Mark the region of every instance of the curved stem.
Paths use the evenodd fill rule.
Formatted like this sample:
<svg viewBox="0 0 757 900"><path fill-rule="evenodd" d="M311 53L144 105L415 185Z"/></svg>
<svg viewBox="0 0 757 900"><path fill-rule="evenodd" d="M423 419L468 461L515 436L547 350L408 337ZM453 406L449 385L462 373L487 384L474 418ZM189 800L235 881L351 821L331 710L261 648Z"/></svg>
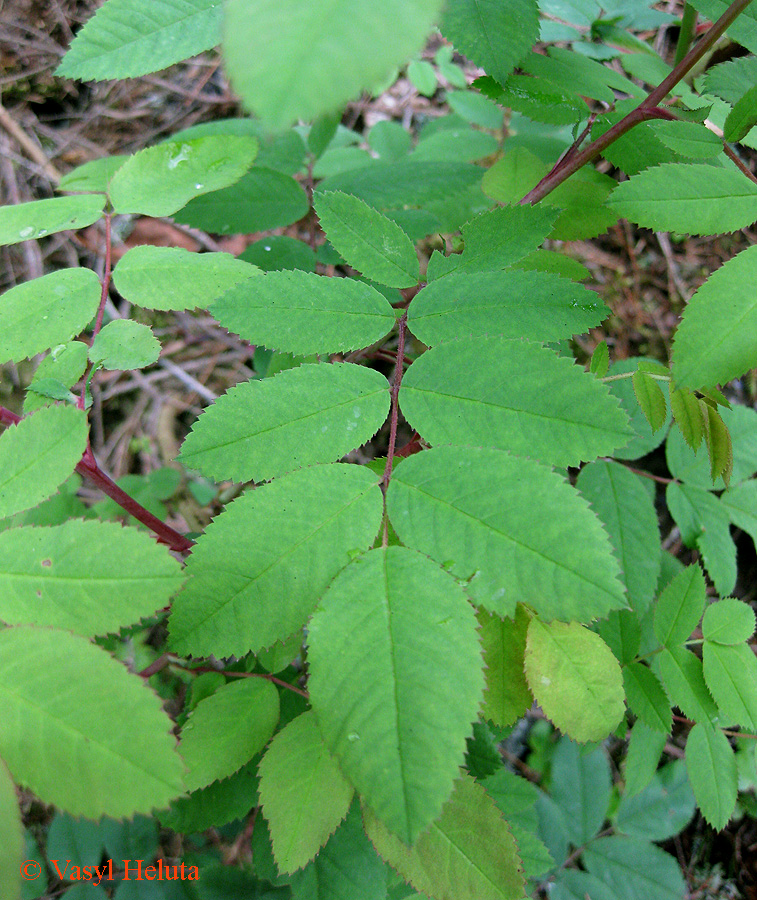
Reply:
<svg viewBox="0 0 757 900"><path fill-rule="evenodd" d="M407 319L407 312L404 312L398 321L398 344L395 374L391 390L391 408L390 433L386 464L382 482L385 497L391 477L396 444L398 421L398 398L404 367L404 354ZM384 532L382 546L388 546L388 520L386 514L386 501L384 498Z"/></svg>

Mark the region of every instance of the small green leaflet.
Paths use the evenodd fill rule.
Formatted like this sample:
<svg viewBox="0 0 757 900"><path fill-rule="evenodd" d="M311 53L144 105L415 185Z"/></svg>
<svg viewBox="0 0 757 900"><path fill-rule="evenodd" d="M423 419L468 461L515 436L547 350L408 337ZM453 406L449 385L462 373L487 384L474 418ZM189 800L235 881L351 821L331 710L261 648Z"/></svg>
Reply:
<svg viewBox="0 0 757 900"><path fill-rule="evenodd" d="M690 732L687 739L685 754L688 776L701 811L708 823L716 830L720 831L725 827L734 811L736 803L738 782L735 756L727 738L719 728L715 728L708 723L696 723Z"/></svg>
<svg viewBox="0 0 757 900"><path fill-rule="evenodd" d="M433 67L428 61L415 59L407 65L407 76L418 92L428 97L432 97L438 86L436 74Z"/></svg>
<svg viewBox="0 0 757 900"><path fill-rule="evenodd" d="M704 84L707 93L714 94L734 106L744 94L752 88L757 81L757 57L750 55L737 57L708 69L705 75Z"/></svg>
<svg viewBox="0 0 757 900"><path fill-rule="evenodd" d="M617 829L629 835L656 841L666 840L677 834L689 824L696 811L697 804L687 776L685 763L679 759L664 765L655 772L648 785L635 796L630 797L626 791L622 796L616 812ZM662 735L665 742L668 735Z"/></svg>
<svg viewBox="0 0 757 900"><path fill-rule="evenodd" d="M638 476L622 465L612 461L595 461L583 467L576 482L577 489L591 504L593 510L607 530L625 582L631 606L640 613L647 609L654 595L659 575L661 555L659 527L654 501Z"/></svg>
<svg viewBox="0 0 757 900"><path fill-rule="evenodd" d="M609 367L609 349L606 341L601 341L595 348L591 357L589 369L592 374L599 378L603 378L607 374Z"/></svg>
<svg viewBox="0 0 757 900"><path fill-rule="evenodd" d="M0 894L8 900L21 900L21 885L18 873L22 861L23 839L23 831L16 789L4 763L0 759Z"/></svg>
<svg viewBox="0 0 757 900"><path fill-rule="evenodd" d="M731 488L723 493L720 498L721 505L725 507L733 524L747 532L754 541L757 534L757 481L750 480Z"/></svg>
<svg viewBox="0 0 757 900"><path fill-rule="evenodd" d="M543 78L559 87L568 88L574 94L603 101L608 104L616 103L615 90L635 96L640 96L640 88L616 71L577 52L562 48L550 47L546 56L532 51L524 60L520 68L529 73Z"/></svg>
<svg viewBox="0 0 757 900"><path fill-rule="evenodd" d="M344 774L377 817L404 842L410 844L437 819L457 777L473 720L477 717L484 685L475 614L458 583L425 556L403 547L373 550L349 564L330 585L309 625L310 700L322 735ZM356 666L362 675L355 679Z"/></svg>
<svg viewBox="0 0 757 900"><path fill-rule="evenodd" d="M703 284L690 300L684 312L682 321L675 335L672 358L673 376L677 384L690 388L711 387L728 382L757 364L757 298L753 289L757 276L757 247L749 247L725 263ZM725 208L730 204L722 204L716 208ZM728 298L726 307L723 298Z"/></svg>
<svg viewBox="0 0 757 900"><path fill-rule="evenodd" d="M440 11L440 0L418 0L411 4L398 0L386 0L378 17L370 0L339 0L327 8L314 4L304 6L297 0L231 0L225 6L223 53L232 84L247 105L274 129L281 130L299 119L309 121L323 114L335 111L363 91L380 86L396 66L400 65L421 48ZM282 71L289 73L289 77L281 78Z"/></svg>
<svg viewBox="0 0 757 900"><path fill-rule="evenodd" d="M188 585L175 599L170 621L171 647L198 656L239 656L268 647L300 630L330 581L348 563L355 552L369 549L381 525L382 497L375 476L361 466L331 465L300 470L249 492L227 506L198 540L187 564Z"/></svg>
<svg viewBox="0 0 757 900"><path fill-rule="evenodd" d="M706 596L706 584L701 568L696 563L683 569L661 593L655 605L653 625L656 637L664 646L671 647L682 644L690 638L693 631L699 623L705 608Z"/></svg>
<svg viewBox="0 0 757 900"><path fill-rule="evenodd" d="M105 203L105 198L96 196L80 196L76 197L54 198L0 207L0 245L9 245L28 240L37 239L56 232L78 229L89 226L101 217Z"/></svg>
<svg viewBox="0 0 757 900"><path fill-rule="evenodd" d="M52 495L63 481L71 475L86 449L88 432L86 414L74 407L53 405L45 407L22 419L18 424L8 427L0 436L0 519L35 506Z"/></svg>
<svg viewBox="0 0 757 900"><path fill-rule="evenodd" d="M599 832L606 817L611 798L612 781L608 757L603 747L584 748L562 735L554 751L551 770L551 797L565 815L565 821L571 843L578 847L587 843Z"/></svg>
<svg viewBox="0 0 757 900"><path fill-rule="evenodd" d="M157 71L216 46L220 41L222 6L220 0L152 0L148 8L139 0L108 0L78 33L55 75L88 81L130 78Z"/></svg>
<svg viewBox="0 0 757 900"><path fill-rule="evenodd" d="M631 441L624 447L616 451L614 455L619 459L635 460L653 450L665 440L668 424L657 432L653 432L636 399L630 377L611 380L614 375L626 374L636 371L644 358L636 358L614 361L608 370L610 378L607 384L611 394L618 398L625 413L629 416L631 429L634 435ZM663 383L663 393L668 391L667 383Z"/></svg>
<svg viewBox="0 0 757 900"><path fill-rule="evenodd" d="M170 554L167 548L158 544L148 534L111 522L72 520L64 524L45 528L19 527L0 532L0 619L9 624L31 624L64 628L86 636L117 632L120 627L131 624L165 606L184 581L180 565ZM112 564L112 548L118 545L119 568L115 571Z"/></svg>
<svg viewBox="0 0 757 900"><path fill-rule="evenodd" d="M536 3L531 0L518 0L504 5L494 0L459 0L446 6L440 27L443 34L465 55L501 83L505 81L514 68L529 51L538 38L539 26L539 13Z"/></svg>
<svg viewBox="0 0 757 900"><path fill-rule="evenodd" d="M623 718L625 710L622 674L619 663L609 648L598 635L577 623L564 624L560 622L544 623L534 617L529 624L525 661L526 677L533 694L547 716L562 731L579 742L604 740Z"/></svg>
<svg viewBox="0 0 757 900"><path fill-rule="evenodd" d="M621 663L628 663L634 660L640 649L641 635L641 625L637 614L628 609L611 611L606 619L598 623L596 630Z"/></svg>
<svg viewBox="0 0 757 900"><path fill-rule="evenodd" d="M61 178L58 187L59 191L75 192L82 191L86 192L107 193L109 188L110 182L114 174L123 163L129 159L129 155L116 155L95 159L76 167Z"/></svg>
<svg viewBox="0 0 757 900"><path fill-rule="evenodd" d="M608 309L596 293L568 279L546 272L510 270L467 273L459 266L453 273L434 281L418 293L408 311L408 324L413 334L428 345L454 340L461 335L480 336L499 334L509 338L527 337L536 340L551 341L588 331L606 317Z"/></svg>
<svg viewBox="0 0 757 900"><path fill-rule="evenodd" d="M367 834L384 859L419 891L438 900L520 900L525 895L521 861L513 834L483 787L464 773L456 783L454 790L439 819L410 848L393 835L369 809L364 808L364 821Z"/></svg>
<svg viewBox="0 0 757 900"><path fill-rule="evenodd" d="M681 155L696 159L704 159L717 157L723 150L722 140L712 131L702 124L695 122L658 120L648 123L650 128L663 144Z"/></svg>
<svg viewBox="0 0 757 900"><path fill-rule="evenodd" d="M742 140L757 123L757 85L750 88L738 101L728 115L724 124L723 133L724 140L730 142L737 142Z"/></svg>
<svg viewBox="0 0 757 900"><path fill-rule="evenodd" d="M50 399L63 399L52 395L63 392L68 400L72 397L69 390L81 377L85 371L88 359L88 346L82 341L71 341L52 348L50 354L43 359L35 372L24 399L24 414L28 413L48 404Z"/></svg>
<svg viewBox="0 0 757 900"><path fill-rule="evenodd" d="M229 778L214 782L202 789L173 801L169 809L158 814L161 825L181 833L188 834L203 831L211 827L224 825L235 820L244 818L257 801L257 788L256 761L253 760Z"/></svg>
<svg viewBox="0 0 757 900"><path fill-rule="evenodd" d="M175 221L220 234L248 233L268 230L292 224L307 214L309 207L307 197L301 186L287 174L258 165L231 186L193 199L174 216Z"/></svg>
<svg viewBox="0 0 757 900"><path fill-rule="evenodd" d="M696 452L701 444L704 433L704 426L703 415L700 403L696 396L686 388L671 385L670 394L670 404L673 416L682 436L691 449Z"/></svg>
<svg viewBox="0 0 757 900"><path fill-rule="evenodd" d="M624 687L629 706L633 711L648 727L666 734L670 733L672 726L672 715L670 706L660 681L648 667L639 662L633 662L623 667L623 675Z"/></svg>
<svg viewBox="0 0 757 900"><path fill-rule="evenodd" d="M486 683L482 711L482 715L498 726L511 725L531 707L533 698L525 678L523 667L529 617L522 606L518 606L514 619L503 619L480 609L478 616L483 651Z"/></svg>
<svg viewBox="0 0 757 900"><path fill-rule="evenodd" d="M702 622L702 633L706 640L728 645L737 644L748 641L754 632L755 626L755 612L749 604L734 598L727 598L711 604L707 607Z"/></svg>
<svg viewBox="0 0 757 900"><path fill-rule="evenodd" d="M734 463L732 443L730 434L719 412L707 403L702 400L702 406L704 430L710 461L710 476L713 486L718 478L722 477L727 488L730 483Z"/></svg>
<svg viewBox="0 0 757 900"><path fill-rule="evenodd" d="M293 874L290 881L292 900L330 900L359 898L363 900L387 900L388 868L379 856L366 835L361 818L360 805L355 799L345 819L318 854L306 868ZM266 897L274 899L274 894L260 895L262 900ZM280 900L278 893L275 900Z"/></svg>
<svg viewBox="0 0 757 900"><path fill-rule="evenodd" d="M312 712L306 712L290 722L271 742L260 765L260 798L271 836L274 856L281 874L290 874L308 863L326 842L348 812L353 791L328 751L319 732Z"/></svg>
<svg viewBox="0 0 757 900"><path fill-rule="evenodd" d="M188 767L185 783L188 790L193 791L236 772L267 744L273 733L279 718L279 696L276 687L269 681L260 678L248 677L234 680L199 702L188 718L182 729L179 751Z"/></svg>
<svg viewBox="0 0 757 900"><path fill-rule="evenodd" d="M654 660L661 679L672 704L676 706L688 717L696 721L712 721L719 713L705 682L703 674L703 666L701 660L685 647L677 646L669 648L664 648Z"/></svg>
<svg viewBox="0 0 757 900"><path fill-rule="evenodd" d="M182 446L181 463L217 480L259 481L314 463L334 461L371 438L385 420L390 404L388 384L380 372L356 365L343 364L308 364L282 372L272 378L240 384L231 389L201 416Z"/></svg>
<svg viewBox="0 0 757 900"><path fill-rule="evenodd" d="M223 326L256 345L302 355L313 353L328 354L370 346L385 336L395 323L395 314L386 298L370 285L350 278L326 277L303 271L275 271L234 287L210 305L210 312Z"/></svg>
<svg viewBox="0 0 757 900"><path fill-rule="evenodd" d="M534 456L543 462L564 466L612 453L627 442L630 435L626 416L604 386L566 357L561 357L538 344L496 336L461 340L433 348L413 363L403 380L399 404L411 425L431 444L483 445L505 449L517 454Z"/></svg>
<svg viewBox="0 0 757 900"><path fill-rule="evenodd" d="M583 860L587 870L608 887L617 900L684 900L687 896L687 889L677 860L650 842L637 838L614 836L596 839L584 852Z"/></svg>
<svg viewBox="0 0 757 900"><path fill-rule="evenodd" d="M727 719L752 732L757 731L757 660L749 645L744 643L733 645L724 645L705 640L703 647L703 669L705 681L716 703Z"/></svg>
<svg viewBox="0 0 757 900"><path fill-rule="evenodd" d="M18 626L0 630L0 697L5 714L0 735L0 753L16 781L32 790L44 803L52 804L74 816L97 819L103 815L121 818L163 807L183 792L183 767L172 731L173 723L162 709L162 701L141 679L129 673L125 666L88 640L65 631Z"/></svg>
<svg viewBox="0 0 757 900"><path fill-rule="evenodd" d="M171 141L147 148L135 154L116 171L110 183L109 197L116 213L138 213L156 217L173 215L194 197L224 188L238 181L250 167L257 153L258 145L256 138L232 135L204 137L182 141Z"/></svg>
<svg viewBox="0 0 757 900"><path fill-rule="evenodd" d="M318 193L315 202L315 210L328 239L348 264L368 278L379 283L398 288L412 287L419 280L419 264L415 249L409 238L398 225L357 197L339 192Z"/></svg>
<svg viewBox="0 0 757 900"><path fill-rule="evenodd" d="M249 245L238 258L259 267L262 271L297 270L315 272L316 262L315 254L310 246L302 241L283 235L281 236L268 236Z"/></svg>
<svg viewBox="0 0 757 900"><path fill-rule="evenodd" d="M644 789L653 779L667 739L667 734L649 729L642 721L637 719L632 728L630 734L624 772L625 784L624 801L636 795Z"/></svg>
<svg viewBox="0 0 757 900"><path fill-rule="evenodd" d="M668 414L665 396L657 381L647 373L640 370L633 374L632 381L635 395L643 412L654 433L662 428L666 422Z"/></svg>
<svg viewBox="0 0 757 900"><path fill-rule="evenodd" d="M0 360L16 362L28 358L66 341L79 334L87 325L97 311L101 292L101 285L95 273L91 269L73 268L59 270L12 288L0 297L0 319L3 325L0 335Z"/></svg>
<svg viewBox="0 0 757 900"><path fill-rule="evenodd" d="M156 362L160 354L160 344L148 326L129 319L119 319L111 322L102 328L93 341L89 351L90 360L97 366L111 370L126 370L145 367Z"/></svg>
<svg viewBox="0 0 757 900"><path fill-rule="evenodd" d="M502 616L513 616L516 602L525 602L545 618L592 620L626 604L617 566L604 531L584 500L560 476L532 460L517 458L496 449L440 447L405 459L392 478L387 497L389 519L404 543L448 566L453 575L468 582L466 589L475 602ZM577 532L585 537L580 543L575 542Z"/></svg>
<svg viewBox="0 0 757 900"><path fill-rule="evenodd" d="M746 227L757 220L757 185L737 170L730 168L718 168L707 164L671 163L646 169L618 186L607 202L615 212L637 224L659 231L671 231L683 234L710 235L733 231ZM726 322L732 327L735 321L732 307ZM690 384L677 373L676 380L686 386L699 386ZM710 332L709 339L713 346L717 343Z"/></svg>
<svg viewBox="0 0 757 900"><path fill-rule="evenodd" d="M198 253L179 248L159 247L145 245L132 248L120 259L113 272L113 283L121 295L131 303L144 308L166 310L206 309L229 289L260 273L256 267L225 253Z"/></svg>

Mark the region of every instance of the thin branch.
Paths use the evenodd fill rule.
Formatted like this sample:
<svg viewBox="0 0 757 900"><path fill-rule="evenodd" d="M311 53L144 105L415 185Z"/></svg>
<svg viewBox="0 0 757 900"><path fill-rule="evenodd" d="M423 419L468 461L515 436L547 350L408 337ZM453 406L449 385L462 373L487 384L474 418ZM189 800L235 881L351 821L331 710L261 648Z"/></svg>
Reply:
<svg viewBox="0 0 757 900"><path fill-rule="evenodd" d="M407 319L407 311L400 318L398 324L398 344L395 373L391 391L391 408L390 433L385 470L382 481L385 496L391 477L397 436L398 418L398 397L402 379L404 364L404 354ZM384 512L384 532L382 546L388 546L388 521L385 507ZM387 503L384 499L384 508Z"/></svg>
<svg viewBox="0 0 757 900"><path fill-rule="evenodd" d="M724 146L723 148L726 155L732 160L739 170L753 182L757 183L757 177L745 164L738 156L733 149L728 143L724 142Z"/></svg>

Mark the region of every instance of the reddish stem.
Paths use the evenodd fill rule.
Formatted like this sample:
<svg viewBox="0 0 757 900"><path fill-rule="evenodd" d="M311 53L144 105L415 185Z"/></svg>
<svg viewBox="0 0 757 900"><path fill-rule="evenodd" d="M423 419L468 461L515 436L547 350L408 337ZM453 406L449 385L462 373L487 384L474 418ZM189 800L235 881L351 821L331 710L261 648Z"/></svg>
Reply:
<svg viewBox="0 0 757 900"><path fill-rule="evenodd" d="M407 319L407 312L404 312L398 321L398 343L395 374L391 390L391 409L390 432L386 465L382 481L385 496L391 477L396 443L399 411L398 402L398 397L401 385L404 365L404 354ZM384 526L383 547L388 546L388 521L385 507L384 514ZM384 508L387 503L384 499Z"/></svg>

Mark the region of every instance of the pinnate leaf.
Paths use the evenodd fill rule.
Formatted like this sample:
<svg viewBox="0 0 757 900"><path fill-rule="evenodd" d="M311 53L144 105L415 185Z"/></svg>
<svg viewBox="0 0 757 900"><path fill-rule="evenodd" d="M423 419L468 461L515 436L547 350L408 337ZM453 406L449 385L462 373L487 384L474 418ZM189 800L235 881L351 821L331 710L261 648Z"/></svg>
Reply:
<svg viewBox="0 0 757 900"><path fill-rule="evenodd" d="M309 625L310 699L324 740L338 760L341 769L377 817L405 843L412 843L439 815L457 776L473 721L477 716L484 684L475 615L464 594L454 579L424 556L403 547L373 550L347 566L329 587Z"/></svg>
<svg viewBox="0 0 757 900"><path fill-rule="evenodd" d="M74 815L96 819L103 815L120 818L162 807L183 791L181 758L176 753L171 721L162 709L161 701L142 681L89 640L66 631L19 626L0 631L0 696L5 713L0 731L0 754L17 782L31 789L40 799Z"/></svg>
<svg viewBox="0 0 757 900"><path fill-rule="evenodd" d="M178 248L143 245L131 249L120 259L113 272L113 283L121 295L131 303L144 308L166 310L204 309L231 288L259 273L256 267L225 253L197 253Z"/></svg>
<svg viewBox="0 0 757 900"><path fill-rule="evenodd" d="M156 362L160 353L160 344L149 327L129 319L121 319L110 322L102 328L93 341L89 351L90 360L95 364L111 370L125 370L144 367Z"/></svg>
<svg viewBox="0 0 757 900"><path fill-rule="evenodd" d="M69 340L83 330L97 311L101 292L100 282L92 270L81 268L59 270L12 288L0 297L0 319L3 325L0 335L0 360L17 362Z"/></svg>
<svg viewBox="0 0 757 900"><path fill-rule="evenodd" d="M708 235L732 231L751 225L757 218L757 185L735 169L715 167L707 164L670 163L643 170L618 186L607 202L614 211L635 223L655 230ZM678 372L677 382L691 386ZM735 321L731 312L727 320L730 324Z"/></svg>
<svg viewBox="0 0 757 900"><path fill-rule="evenodd" d="M151 216L170 216L187 204L191 198L226 187L238 181L250 167L257 153L258 144L255 138L233 135L218 135L178 141L168 141L138 152L120 167L111 179L109 197L116 213L139 213Z"/></svg>
<svg viewBox="0 0 757 900"><path fill-rule="evenodd" d="M482 714L496 725L503 726L511 725L531 707L533 699L524 674L524 658L529 617L520 605L513 619L504 619L480 610L478 614L483 652L486 683Z"/></svg>
<svg viewBox="0 0 757 900"><path fill-rule="evenodd" d="M382 338L395 324L395 315L387 299L370 285L350 278L330 278L303 271L276 271L232 288L212 304L210 312L223 326L255 344L302 355L313 353L327 354L369 346Z"/></svg>
<svg viewBox="0 0 757 900"><path fill-rule="evenodd" d="M431 444L480 445L506 449L516 454L533 456L546 463L570 465L602 455L608 455L625 444L630 436L625 415L603 385L568 359L534 343L495 336L458 341L433 348L413 363L403 380L399 404L411 425Z"/></svg>
<svg viewBox="0 0 757 900"><path fill-rule="evenodd" d="M133 623L165 606L184 581L179 562L162 546L145 533L110 522L71 520L64 524L45 528L19 527L0 532L0 619L9 624L30 624L64 628L86 636L115 632L121 627ZM112 552L117 545L119 565L113 568Z"/></svg>
<svg viewBox="0 0 757 900"><path fill-rule="evenodd" d="M704 611L706 599L706 586L704 576L699 565L693 564L683 569L661 593L655 607L653 625L656 636L662 644L669 647L682 644L690 638Z"/></svg>
<svg viewBox="0 0 757 900"><path fill-rule="evenodd" d="M689 779L701 812L710 825L717 830L723 829L733 813L736 804L738 780L737 775L736 760L727 738L719 728L715 728L708 723L696 723L687 737L685 756Z"/></svg>
<svg viewBox="0 0 757 900"><path fill-rule="evenodd" d="M718 601L708 606L705 612L702 623L702 633L706 640L724 644L737 644L749 640L755 630L755 610L747 603L731 597Z"/></svg>
<svg viewBox="0 0 757 900"><path fill-rule="evenodd" d="M105 198L87 195L75 197L54 198L0 207L0 245L9 245L46 236L64 230L84 228L98 220L102 214L105 203Z"/></svg>
<svg viewBox="0 0 757 900"><path fill-rule="evenodd" d="M185 654L227 656L255 652L289 636L300 629L330 581L348 563L354 551L369 549L380 527L383 500L375 476L359 466L334 465L300 470L247 493L225 508L198 540L185 569L190 581L174 602L170 623L171 645Z"/></svg>
<svg viewBox="0 0 757 900"><path fill-rule="evenodd" d="M274 857L280 872L290 874L308 863L325 843L348 812L353 791L325 746L312 711L299 716L287 725L272 741L260 765L260 797L272 840Z"/></svg>
<svg viewBox="0 0 757 900"><path fill-rule="evenodd" d="M327 192L317 194L315 206L321 225L329 240L350 266L372 280L392 287L403 288L415 285L419 278L419 265L415 249L409 238L398 225L357 197L340 192Z"/></svg>
<svg viewBox="0 0 757 900"><path fill-rule="evenodd" d="M373 89L382 83L392 70L421 48L440 11L440 0L422 0L409 4L401 0L388 0L382 7L382 14L378 18L370 0L339 0L327 8L315 4L303 6L298 0L232 0L226 4L223 47L226 64L233 86L247 105L274 128L282 129L298 119L310 120L339 108L365 89ZM282 71L290 73L288 78L282 78Z"/></svg>
<svg viewBox="0 0 757 900"><path fill-rule="evenodd" d="M367 834L382 856L417 890L438 900L522 900L524 889L522 869L515 841L506 822L484 788L466 774L461 776L441 815L412 847L407 847L368 809L364 809L364 820Z"/></svg>
<svg viewBox="0 0 757 900"><path fill-rule="evenodd" d="M193 791L236 772L266 745L273 733L279 718L279 698L277 689L271 682L260 678L248 677L232 681L198 703L182 729L179 750L189 770L184 780L188 790Z"/></svg>
<svg viewBox="0 0 757 900"><path fill-rule="evenodd" d="M188 467L198 469L211 478L260 481L297 468L321 462L331 462L368 440L378 430L387 415L390 401L387 380L377 371L351 364L309 364L284 371L272 378L239 384L216 401L199 419L182 447L181 460Z"/></svg>
<svg viewBox="0 0 757 900"><path fill-rule="evenodd" d="M502 616L512 616L519 601L535 609L544 618L592 620L626 604L617 566L604 530L581 497L559 476L538 463L492 449L438 447L405 460L394 475L387 496L387 507L392 524L404 543L448 566L451 573L468 582L466 589L475 602ZM573 536L580 532L585 538L578 546Z"/></svg>
<svg viewBox="0 0 757 900"><path fill-rule="evenodd" d="M549 719L562 731L579 742L603 740L617 725L625 711L622 675L619 663L608 647L598 635L577 623L564 624L560 622L544 623L534 617L529 625L525 661L526 676L533 694Z"/></svg>
<svg viewBox="0 0 757 900"><path fill-rule="evenodd" d="M555 340L584 332L601 322L608 310L597 294L565 278L546 272L509 270L503 271L485 271L469 274L460 266L449 275L432 282L416 295L408 313L408 324L413 334L428 345L454 340L461 335L481 336L500 334L509 338L524 337L539 340Z"/></svg>
<svg viewBox="0 0 757 900"><path fill-rule="evenodd" d="M52 495L59 486L73 471L86 449L88 433L86 415L74 407L53 405L39 410L6 429L0 436L0 519L35 506Z"/></svg>
<svg viewBox="0 0 757 900"><path fill-rule="evenodd" d="M152 0L148 8L137 0L108 0L78 33L55 75L84 80L100 80L130 78L157 71L209 49L219 43L222 9L218 0Z"/></svg>
<svg viewBox="0 0 757 900"><path fill-rule="evenodd" d="M705 640L703 648L703 665L704 679L716 703L726 717L742 727L752 732L757 731L757 659L748 644L725 645Z"/></svg>

